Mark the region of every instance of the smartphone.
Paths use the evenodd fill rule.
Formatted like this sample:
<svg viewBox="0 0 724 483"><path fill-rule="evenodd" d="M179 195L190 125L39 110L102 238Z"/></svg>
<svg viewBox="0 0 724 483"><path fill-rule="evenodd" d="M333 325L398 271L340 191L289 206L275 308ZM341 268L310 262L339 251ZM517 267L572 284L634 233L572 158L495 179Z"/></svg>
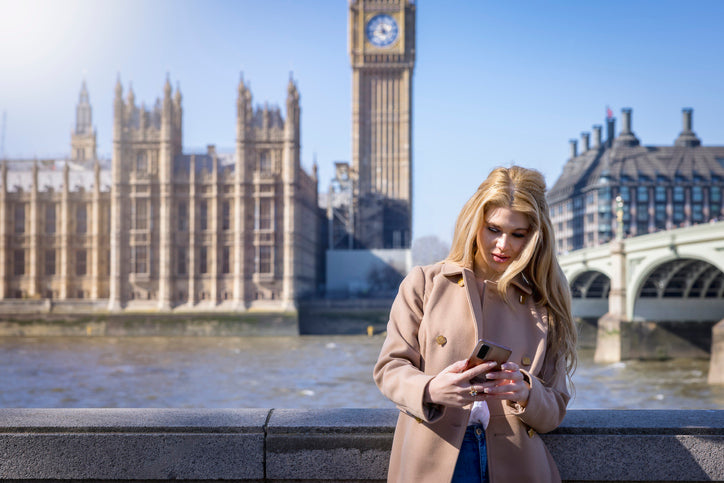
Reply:
<svg viewBox="0 0 724 483"><path fill-rule="evenodd" d="M466 370L489 361L493 361L497 362L497 366L490 371L497 371L501 370L501 365L508 360L511 354L512 350L506 347L487 340L481 339L477 343L467 363Z"/></svg>

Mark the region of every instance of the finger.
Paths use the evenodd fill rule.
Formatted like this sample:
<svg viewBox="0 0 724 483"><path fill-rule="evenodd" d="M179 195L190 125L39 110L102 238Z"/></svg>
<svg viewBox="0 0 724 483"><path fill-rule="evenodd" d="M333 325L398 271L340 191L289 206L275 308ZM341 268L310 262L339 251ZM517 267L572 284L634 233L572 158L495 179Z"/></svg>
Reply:
<svg viewBox="0 0 724 483"><path fill-rule="evenodd" d="M466 360L461 360L455 362L443 370L443 372L456 373L460 373L464 371L466 366L467 366L468 361Z"/></svg>
<svg viewBox="0 0 724 483"><path fill-rule="evenodd" d="M469 380L487 373L495 367L496 363L494 361L490 361L481 364L465 371L462 375Z"/></svg>
<svg viewBox="0 0 724 483"><path fill-rule="evenodd" d="M500 372L491 372L487 373L485 377L489 380L497 380L506 379L514 381L521 381L524 379L522 374L518 371L504 371Z"/></svg>
<svg viewBox="0 0 724 483"><path fill-rule="evenodd" d="M509 361L507 362L506 362L501 366L503 370L510 371L519 371L520 369L518 365L515 362Z"/></svg>

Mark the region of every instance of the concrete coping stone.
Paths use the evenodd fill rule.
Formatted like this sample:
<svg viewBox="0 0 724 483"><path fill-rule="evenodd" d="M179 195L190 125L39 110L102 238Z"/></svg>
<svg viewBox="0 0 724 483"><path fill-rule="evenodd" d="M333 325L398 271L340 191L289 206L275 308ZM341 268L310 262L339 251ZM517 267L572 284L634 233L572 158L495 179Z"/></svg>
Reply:
<svg viewBox="0 0 724 483"><path fill-rule="evenodd" d="M270 409L151 409L119 408L63 409L43 408L41 409L0 409L0 433L26 432L31 433L63 432L72 433L201 433L263 433Z"/></svg>
<svg viewBox="0 0 724 483"><path fill-rule="evenodd" d="M563 422L552 434L580 434L593 435L602 434L651 435L724 435L724 411L720 410L569 410Z"/></svg>
<svg viewBox="0 0 724 483"><path fill-rule="evenodd" d="M393 433L396 422L398 411L394 409L375 409L342 408L338 409L273 409L266 429L268 434L311 433L338 434L352 434Z"/></svg>

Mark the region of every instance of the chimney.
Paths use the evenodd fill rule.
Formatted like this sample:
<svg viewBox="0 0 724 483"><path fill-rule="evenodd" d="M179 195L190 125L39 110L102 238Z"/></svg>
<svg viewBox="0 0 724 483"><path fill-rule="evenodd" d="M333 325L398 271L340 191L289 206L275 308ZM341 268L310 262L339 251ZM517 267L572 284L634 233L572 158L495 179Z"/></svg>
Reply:
<svg viewBox="0 0 724 483"><path fill-rule="evenodd" d="M631 118L632 108L622 108L622 129L621 134L631 134Z"/></svg>
<svg viewBox="0 0 724 483"><path fill-rule="evenodd" d="M693 108L682 108L682 131L676 140L674 145L678 146L693 147L700 146L701 142L693 131L692 128L692 122Z"/></svg>
<svg viewBox="0 0 724 483"><path fill-rule="evenodd" d="M573 139L569 140L570 146L570 158L572 159L576 157L577 157L577 140Z"/></svg>
<svg viewBox="0 0 724 483"><path fill-rule="evenodd" d="M594 125L593 127L594 139L594 149L600 149L602 145L602 126L600 125Z"/></svg>
<svg viewBox="0 0 724 483"><path fill-rule="evenodd" d="M613 146L613 142L615 135L615 118L613 117L609 117L611 118L607 118L607 135L606 146L610 148L611 147Z"/></svg>
<svg viewBox="0 0 724 483"><path fill-rule="evenodd" d="M581 135L582 149L582 153L583 153L587 152L590 148L590 134L587 132L582 132Z"/></svg>
<svg viewBox="0 0 724 483"><path fill-rule="evenodd" d="M624 146L631 147L639 145L639 141L631 130L631 123L632 108L622 108L622 130L615 142L616 147Z"/></svg>

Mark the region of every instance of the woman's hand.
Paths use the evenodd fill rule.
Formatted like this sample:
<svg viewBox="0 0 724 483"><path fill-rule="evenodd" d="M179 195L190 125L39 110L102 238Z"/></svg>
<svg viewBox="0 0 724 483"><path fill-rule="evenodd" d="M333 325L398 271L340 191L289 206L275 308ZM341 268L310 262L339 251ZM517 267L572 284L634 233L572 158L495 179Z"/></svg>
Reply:
<svg viewBox="0 0 724 483"><path fill-rule="evenodd" d="M502 365L502 370L498 372L489 372L486 374L487 382L483 383L482 391L485 395L485 399L500 399L514 401L524 408L527 404L531 389L529 385L525 380L518 365L513 362L507 362Z"/></svg>
<svg viewBox="0 0 724 483"><path fill-rule="evenodd" d="M484 381L484 375L496 366L496 362L487 362L467 370L465 370L468 360L462 360L454 363L446 368L431 380L426 388L424 402L456 407L462 407L475 401L485 399L483 392L486 383L470 382L476 377Z"/></svg>

